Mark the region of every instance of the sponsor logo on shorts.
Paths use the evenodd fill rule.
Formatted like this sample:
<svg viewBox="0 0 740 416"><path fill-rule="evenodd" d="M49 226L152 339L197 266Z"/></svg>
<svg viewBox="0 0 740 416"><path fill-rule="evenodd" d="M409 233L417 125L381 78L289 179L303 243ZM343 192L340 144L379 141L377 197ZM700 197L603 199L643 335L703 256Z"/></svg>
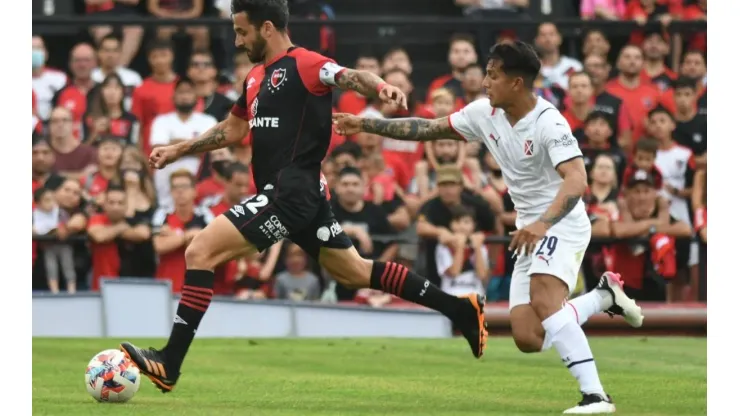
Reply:
<svg viewBox="0 0 740 416"><path fill-rule="evenodd" d="M287 237L289 233L285 227L282 224L276 215L272 215L269 219L264 222L259 228L268 239L274 243L275 243Z"/></svg>
<svg viewBox="0 0 740 416"><path fill-rule="evenodd" d="M230 210L234 216L238 218L239 217L243 215L245 215L245 211L243 207L240 205L235 205L234 207L230 208Z"/></svg>
<svg viewBox="0 0 740 416"><path fill-rule="evenodd" d="M549 261L550 263L551 258L547 258L547 257L543 255L539 255L538 254L537 259L544 261L549 267L550 265Z"/></svg>
<svg viewBox="0 0 740 416"><path fill-rule="evenodd" d="M338 222L334 221L329 227L325 226L320 227L317 231L316 237L320 240L326 242L332 237L335 237L344 231Z"/></svg>
<svg viewBox="0 0 740 416"><path fill-rule="evenodd" d="M335 221L334 221L331 226L330 229L332 236L332 237L336 237L338 235L343 232L343 230L339 223Z"/></svg>

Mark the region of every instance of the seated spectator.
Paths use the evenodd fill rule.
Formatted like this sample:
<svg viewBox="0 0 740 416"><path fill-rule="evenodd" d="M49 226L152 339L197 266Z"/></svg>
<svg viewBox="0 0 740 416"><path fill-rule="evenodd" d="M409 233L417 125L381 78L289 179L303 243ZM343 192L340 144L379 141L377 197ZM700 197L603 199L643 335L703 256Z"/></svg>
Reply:
<svg viewBox="0 0 740 416"><path fill-rule="evenodd" d="M83 126L82 140L89 144L96 144L104 136L111 137L120 140L123 145L138 145L140 131L138 119L131 113L124 110L125 88L121 78L115 72L105 77L92 93L90 105L83 119Z"/></svg>
<svg viewBox="0 0 740 416"><path fill-rule="evenodd" d="M318 300L321 294L321 288L319 278L308 269L307 255L298 245L291 243L286 247L285 264L285 271L277 274L275 278L274 293L276 299L296 301L313 301Z"/></svg>
<svg viewBox="0 0 740 416"><path fill-rule="evenodd" d="M172 281L172 291L179 294L184 283L185 267L185 250L197 233L212 221L213 216L210 210L195 206L195 178L190 171L183 169L171 173L169 186L172 202L172 208L159 208L155 213L152 220L152 231L154 248L159 257L159 263L155 275L157 279Z"/></svg>
<svg viewBox="0 0 740 416"><path fill-rule="evenodd" d="M140 45L141 38L134 43L126 40L126 29L124 29L124 42L122 43L119 37L112 33L105 36L97 42L97 49L98 67L94 69L91 74L91 79L98 84L102 83L107 76L115 74L119 77L124 90L124 110L129 111L131 108L133 90L142 84L142 78L137 72L126 67L131 63L131 58L135 55ZM137 27L134 29L143 30Z"/></svg>
<svg viewBox="0 0 740 416"><path fill-rule="evenodd" d="M100 278L117 278L121 276L127 276L134 263L140 261L135 250L126 249L129 244L134 244L148 240L151 236L151 231L148 225L140 223L132 226L126 220L127 199L125 190L121 187L115 186L109 186L104 195L103 212L92 216L87 228L91 243L92 259L92 270L93 274L91 290L96 291L100 289Z"/></svg>
<svg viewBox="0 0 740 416"><path fill-rule="evenodd" d="M147 7L150 14L158 18L188 20L198 18L203 16L205 0L148 0ZM192 37L192 44L193 50L203 50L209 48L210 44L210 36L207 26L189 26L185 28L185 32ZM161 39L169 40L179 29L171 26L160 26L157 30L157 36Z"/></svg>
<svg viewBox="0 0 740 416"><path fill-rule="evenodd" d="M580 11L581 17L585 20L622 20L626 13L626 0L581 0Z"/></svg>
<svg viewBox="0 0 740 416"><path fill-rule="evenodd" d="M151 237L151 223L155 208L156 195L146 160L138 148L131 146L125 148L121 160L120 169L123 186L126 192L126 221L130 227L138 229L139 233L123 240L119 247L119 254L124 258L136 259L136 261L124 262L121 267L121 275L128 277L153 277L156 270L156 260Z"/></svg>
<svg viewBox="0 0 740 416"><path fill-rule="evenodd" d="M604 32L598 29L587 30L584 39L582 49L583 56L586 57L593 54L601 57L607 59L611 48L610 42ZM584 60L584 68L587 72L586 66ZM592 0L595 1L602 1L600 0Z"/></svg>
<svg viewBox="0 0 740 416"><path fill-rule="evenodd" d="M135 17L140 15L138 6L141 0L86 0L86 12L88 15L103 16L130 16ZM136 25L122 27L123 42L119 42L120 65L124 67L128 66L132 61L139 49L144 33L144 28ZM90 33L96 43L100 45L108 38L113 35L113 28L110 26L91 26Z"/></svg>
<svg viewBox="0 0 740 416"><path fill-rule="evenodd" d="M626 181L626 212L620 212L620 218L612 223L612 235L619 239L640 238L649 238L649 243L619 243L614 246L608 256L607 267L616 273L620 273L624 282L624 289L628 296L639 301L672 301L677 300L671 286L675 280L676 274L678 253L681 249L676 239L692 237L691 225L672 217L664 221L659 218L659 202L653 177L646 171L638 170Z"/></svg>
<svg viewBox="0 0 740 416"><path fill-rule="evenodd" d="M464 70L471 64L475 64L478 60L474 37L467 34L454 34L449 43L448 62L451 70L449 74L443 75L438 77L432 81L428 88L427 103L431 103L431 93L440 88L448 88L454 95L457 102L454 108L460 108L464 106L463 99L465 95L462 85L462 81Z"/></svg>
<svg viewBox="0 0 740 416"><path fill-rule="evenodd" d="M562 43L562 38L555 24L548 22L544 22L539 25L535 40L535 44L541 53L541 58L542 62L541 73L545 80L544 87L557 86L563 89L568 88L568 78L571 73L583 70L583 65L577 59L560 55L560 47Z"/></svg>
<svg viewBox="0 0 740 416"><path fill-rule="evenodd" d="M659 145L655 139L640 139L636 144L632 163L625 171L622 177L621 183L623 186L636 170L643 170L651 174L654 183L659 191L663 186L663 176L660 170L655 166L655 162Z"/></svg>
<svg viewBox="0 0 740 416"><path fill-rule="evenodd" d="M67 293L76 293L76 274L74 265L73 250L69 244L56 242L54 243L41 243L44 250L44 263L49 290L54 294L59 293L59 263L62 267L62 273L66 281ZM60 224L60 209L55 199L53 191L42 186L34 192L34 208L32 217L33 235L38 236L55 235Z"/></svg>
<svg viewBox="0 0 740 416"><path fill-rule="evenodd" d="M615 164L617 171L617 178L621 177L626 167L627 159L624 153L620 148L610 145L609 138L612 137L612 129L609 118L605 113L594 111L587 117L584 132L584 141L581 148L584 158L584 162L587 172L590 172L596 157L601 154L605 154L611 157Z"/></svg>
<svg viewBox="0 0 740 416"><path fill-rule="evenodd" d="M103 194L110 184L113 183L120 185L121 177L120 167L123 149L121 142L114 138L110 137L104 137L100 139L98 147L97 169L81 179L80 181L83 188L83 195L96 205L101 206L104 198Z"/></svg>
<svg viewBox="0 0 740 416"><path fill-rule="evenodd" d="M385 54L382 60L381 69L381 73L387 73L394 69L399 69L409 75L413 74L413 67L409 55L403 47L397 46L389 49Z"/></svg>
<svg viewBox="0 0 740 416"><path fill-rule="evenodd" d="M96 170L97 150L91 146L82 143L74 137L72 129L73 123L72 115L68 109L61 107L57 107L52 112L49 120L50 132L49 136L51 147L55 157L54 170L62 176L79 180L89 175Z"/></svg>
<svg viewBox="0 0 740 416"><path fill-rule="evenodd" d="M680 145L691 149L694 155L697 167L706 167L707 137L707 118L706 114L700 114L696 107L697 97L697 89L695 81L687 77L681 77L674 83L674 93L676 128L674 135L675 141Z"/></svg>
<svg viewBox="0 0 740 416"><path fill-rule="evenodd" d="M441 289L445 292L457 296L461 296L473 292L485 296L483 281L488 279L489 265L488 250L484 243L485 235L481 232L475 232L476 226L474 218L475 212L471 208L461 205L451 208L451 215L452 219L449 225L454 237L447 244L438 244L435 251L435 257L437 272L441 278Z"/></svg>
<svg viewBox="0 0 740 416"><path fill-rule="evenodd" d="M425 250L426 268L425 272L429 280L436 284L440 284L440 278L436 271L435 252L437 243L449 245L455 237L450 230L449 225L452 219L451 208L462 204L471 207L475 213L476 231L494 232L495 219L489 204L481 197L464 190L462 172L456 165L443 165L436 171L436 179L439 195L429 200L421 207L416 227L419 237L423 239Z"/></svg>
<svg viewBox="0 0 740 416"><path fill-rule="evenodd" d="M74 136L79 139L82 133L82 127L83 117L87 109L89 95L96 85L91 76L92 71L96 65L95 51L92 46L86 43L81 43L74 46L70 53L69 62L70 71L72 75L71 82L57 92L52 99L52 103L53 107L63 107L68 109L72 115Z"/></svg>
<svg viewBox="0 0 740 416"><path fill-rule="evenodd" d="M482 83L485 76L484 70L478 63L473 63L464 68L462 79L462 88L464 92L463 105L466 105L478 99L486 97Z"/></svg>

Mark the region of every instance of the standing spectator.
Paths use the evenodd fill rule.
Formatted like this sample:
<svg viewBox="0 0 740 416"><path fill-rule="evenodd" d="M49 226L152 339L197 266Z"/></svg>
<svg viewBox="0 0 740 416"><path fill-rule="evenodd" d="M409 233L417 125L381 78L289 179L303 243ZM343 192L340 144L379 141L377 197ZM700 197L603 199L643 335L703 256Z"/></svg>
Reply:
<svg viewBox="0 0 740 416"><path fill-rule="evenodd" d="M545 86L555 85L563 89L568 88L568 78L571 73L583 70L583 65L577 60L560 54L560 47L562 43L562 38L556 26L552 23L548 22L543 22L538 28L535 40L535 44L541 54L542 66L540 71L545 80Z"/></svg>
<svg viewBox="0 0 740 416"><path fill-rule="evenodd" d="M198 136L217 124L217 120L211 116L196 110L197 98L193 81L187 78L182 78L176 81L173 100L175 111L157 116L154 121L152 126L150 143L152 147L165 146L188 140ZM167 206L171 204L169 184L171 173L181 169L186 169L194 175L198 173L201 163L200 156L186 156L170 164L163 169L155 171L154 180L160 206Z"/></svg>
<svg viewBox="0 0 740 416"><path fill-rule="evenodd" d="M59 266L61 262L63 274L67 284L67 293L76 293L76 277L72 246L61 242L43 244L44 252L44 263L46 271L47 283L50 290L54 294L59 293ZM59 226L60 214L60 209L51 190L47 188L40 188L34 192L34 199L35 207L33 211L33 236L41 236L55 234Z"/></svg>
<svg viewBox="0 0 740 416"><path fill-rule="evenodd" d="M645 31L642 47L645 59L644 66L640 74L642 83L654 83L662 93L673 87L673 84L677 77L676 73L669 69L665 64L666 59L670 53L670 48L668 36L665 32L659 29L650 29Z"/></svg>
<svg viewBox="0 0 740 416"><path fill-rule="evenodd" d="M627 45L621 51L617 63L619 74L615 79L607 83L606 91L622 100L632 123L632 139L636 140L642 137L645 128L646 118L649 111L659 104L662 92L654 85L641 83L640 76L644 65L644 61L641 49L632 45Z"/></svg>
<svg viewBox="0 0 740 416"><path fill-rule="evenodd" d="M361 173L357 168L345 167L339 173L334 197L331 201L332 209L338 222L363 257L369 258L379 261L391 261L396 257L398 250L398 244L376 242L372 241L372 235L394 235L395 231L387 219L385 211L379 206L366 203L363 199L365 184ZM353 300L356 290L347 288L337 283L336 293L338 300Z"/></svg>
<svg viewBox="0 0 740 416"><path fill-rule="evenodd" d="M696 108L697 95L696 84L692 79L685 77L680 77L675 84L674 93L676 128L674 133L674 137L677 143L692 150L698 167L705 167L707 158L707 118L706 114L700 114Z"/></svg>
<svg viewBox="0 0 740 416"><path fill-rule="evenodd" d="M582 49L583 56L586 57L593 54L603 57L606 60L611 49L611 44L604 32L597 29L592 29L587 32L584 38Z"/></svg>
<svg viewBox="0 0 740 416"><path fill-rule="evenodd" d="M397 46L389 49L385 54L382 61L381 68L382 73L387 73L392 70L399 69L410 75L413 73L413 67L407 51L403 47Z"/></svg>
<svg viewBox="0 0 740 416"><path fill-rule="evenodd" d="M86 0L87 6L87 14L101 16L132 16L134 17L139 15L138 5L141 0ZM120 64L124 67L128 66L135 56L139 49L144 33L143 27L135 25L124 26L122 30L123 41L117 40L119 44L118 51L120 58ZM95 42L99 45L107 38L113 35L113 28L109 26L93 26L91 29L91 34ZM118 73L124 80L128 80L122 73Z"/></svg>
<svg viewBox="0 0 740 416"><path fill-rule="evenodd" d="M74 124L74 136L80 138L81 133L83 116L86 112L89 95L96 83L91 78L91 73L96 63L95 53L93 47L86 43L82 43L75 46L70 53L70 69L72 76L71 83L58 91L54 96L51 103L55 107L63 107L69 109L72 115Z"/></svg>
<svg viewBox="0 0 740 416"><path fill-rule="evenodd" d="M470 35L464 34L455 34L451 39L449 43L448 62L451 69L451 73L437 77L432 81L428 88L427 102L431 104L431 93L440 88L446 88L450 90L460 102L456 107L460 107L465 94L462 85L462 81L464 69L469 65L477 62L478 58L476 51L475 42L474 38Z"/></svg>
<svg viewBox="0 0 740 416"><path fill-rule="evenodd" d="M172 43L165 41L154 41L148 48L147 57L153 74L144 80L142 84L134 90L132 97L132 104L131 111L138 119L141 124L141 136L140 145L144 154L147 155L151 153L150 138L151 127L154 120L158 115L174 111L173 97L177 76L173 70L174 53Z"/></svg>
<svg viewBox="0 0 740 416"><path fill-rule="evenodd" d="M132 103L132 96L134 89L142 84L142 78L137 72L127 68L127 66L138 49L141 39L136 40L135 45L127 45L125 41L123 47L120 39L115 35L111 33L101 38L98 43L97 55L99 67L92 70L91 79L98 84L103 83L104 79L111 75L115 74L119 77L124 88L124 106L125 110L130 110ZM134 47L134 51L124 50L127 46ZM124 38L126 32L124 28Z"/></svg>
<svg viewBox="0 0 740 416"><path fill-rule="evenodd" d="M83 190L83 195L99 206L101 206L105 197L104 193L111 183L120 184L121 177L120 166L123 150L123 146L117 139L109 137L105 137L99 143L97 155L97 169L80 179Z"/></svg>
<svg viewBox="0 0 740 416"><path fill-rule="evenodd" d="M218 75L212 54L206 50L197 50L191 55L187 73L188 77L194 82L197 97L204 102L204 113L213 117L218 120L224 120L228 115L233 105L233 101L217 91L217 75Z"/></svg>
<svg viewBox="0 0 740 416"><path fill-rule="evenodd" d="M67 108L59 107L54 109L49 120L50 132L50 143L55 156L54 169L61 175L79 180L95 170L96 156L96 149L88 145L80 143L74 136L72 131L73 121L71 113Z"/></svg>
<svg viewBox="0 0 740 416"><path fill-rule="evenodd" d="M585 125L585 140L581 147L585 165L587 172L590 172L597 156L604 154L612 158L617 171L618 179L622 175L626 167L627 158L621 149L615 146L610 145L609 139L612 135L612 129L610 124L609 117L604 113L595 111L588 115Z"/></svg>
<svg viewBox="0 0 740 416"><path fill-rule="evenodd" d="M159 262L155 275L157 279L172 281L172 291L176 293L181 291L184 283L183 278L185 270L185 250L197 233L210 223L213 218L212 213L207 209L195 206L195 178L191 172L183 169L171 173L169 187L174 208L159 208L155 213L152 220L152 231L154 248L159 257Z"/></svg>
<svg viewBox="0 0 740 416"><path fill-rule="evenodd" d="M480 98L484 98L485 96L482 84L485 74L483 68L476 63L474 63L467 66L463 72L462 83L462 88L464 92L463 103L466 105Z"/></svg>
<svg viewBox="0 0 740 416"><path fill-rule="evenodd" d="M40 119L45 121L49 119L53 107L52 100L55 94L67 85L67 75L63 72L46 67L46 63L48 59L48 54L43 39L39 36L32 36L32 87L36 101L36 114Z"/></svg>
<svg viewBox="0 0 740 416"><path fill-rule="evenodd" d="M339 97L337 104L337 111L343 113L358 114L369 105L368 99L364 96L354 91L343 91ZM369 71L379 76L381 75L380 68L380 64L378 58L368 51L363 51L358 56L355 62L355 69Z"/></svg>
<svg viewBox="0 0 740 416"><path fill-rule="evenodd" d="M452 219L449 226L453 234L451 241L446 244L438 244L435 251L435 258L437 271L441 278L441 289L445 292L458 297L472 292L481 295L485 295L483 281L488 278L489 266L488 251L484 243L485 235L481 232L475 232L476 226L474 219L475 213L471 208L461 205L451 208L451 215Z"/></svg>
<svg viewBox="0 0 740 416"><path fill-rule="evenodd" d="M205 0L147 0L147 7L150 14L158 18L187 20L199 18L203 15ZM189 26L185 28L185 32L192 37L192 44L193 50L201 50L208 49L210 45L210 38L207 26ZM173 34L178 31L178 27L166 26L160 26L157 30L157 36L161 39L169 41Z"/></svg>
<svg viewBox="0 0 740 416"><path fill-rule="evenodd" d="M77 179L66 179L56 191L56 200L60 209L60 213L59 224L57 228L57 236L60 241L65 241L71 236L79 235L85 231L87 224L87 218L85 214L86 208L85 202L81 197L81 188ZM76 273L78 280L72 290L86 288L87 264L89 257L89 252L86 241L71 241L67 243L72 247L74 253Z"/></svg>
<svg viewBox="0 0 740 416"><path fill-rule="evenodd" d="M154 211L155 195L154 188L146 160L137 147L129 146L124 149L120 167L121 176L127 200L126 207L126 221L130 227L135 228L140 231L129 238L123 239L119 245L120 258L136 260L122 262L120 275L134 277L153 277L156 269L156 260L151 238L151 224Z"/></svg>
<svg viewBox="0 0 740 416"><path fill-rule="evenodd" d="M581 17L585 20L610 20L614 21L623 19L626 13L626 4L625 0L581 0L580 11Z"/></svg>
<svg viewBox="0 0 740 416"><path fill-rule="evenodd" d="M42 187L55 191L62 185L64 178L57 174L53 169L55 163L54 154L48 141L44 139L37 139L33 141L32 150L32 190L33 192Z"/></svg>
<svg viewBox="0 0 740 416"><path fill-rule="evenodd" d="M438 195L428 201L421 207L416 228L419 236L424 239L426 266L426 275L431 282L436 284L440 283L440 277L436 271L435 252L437 243L444 244L450 244L454 236L448 228L452 218L451 208L462 204L471 207L475 212L476 231L493 232L495 220L489 204L481 197L464 190L462 172L456 165L442 165L437 171L436 179L438 188Z"/></svg>
<svg viewBox="0 0 740 416"><path fill-rule="evenodd" d="M82 138L85 143L94 144L103 136L112 137L118 140L125 145L138 144L140 132L139 122L136 116L124 109L125 86L118 74L113 73L106 76L93 92L87 112L83 118L83 131Z"/></svg>
<svg viewBox="0 0 740 416"><path fill-rule="evenodd" d="M306 253L296 244L290 243L286 249L285 262L286 270L277 274L275 279L274 292L276 299L296 301L313 301L318 300L321 294L321 290L319 278L308 269L308 263Z"/></svg>

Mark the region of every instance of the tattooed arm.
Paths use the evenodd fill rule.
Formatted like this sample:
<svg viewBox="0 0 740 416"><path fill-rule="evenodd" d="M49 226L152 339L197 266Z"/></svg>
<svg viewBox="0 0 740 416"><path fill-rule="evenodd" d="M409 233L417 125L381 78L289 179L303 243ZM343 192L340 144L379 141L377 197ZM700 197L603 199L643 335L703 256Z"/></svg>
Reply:
<svg viewBox="0 0 740 416"><path fill-rule="evenodd" d="M336 85L340 88L346 90L352 90L368 97L377 96L378 92L378 86L385 83L382 78L368 71L351 69L347 68L340 72L336 77Z"/></svg>
<svg viewBox="0 0 740 416"><path fill-rule="evenodd" d="M225 120L220 122L197 138L177 144L178 157L188 155L193 155L207 152L213 150L230 146L242 140L249 133L249 126L248 122L230 113Z"/></svg>
<svg viewBox="0 0 740 416"><path fill-rule="evenodd" d="M583 157L573 157L575 158L560 163L556 168L563 180L559 190L553 202L546 212L540 217L540 221L544 222L549 228L564 218L574 209L581 199L588 186L587 177Z"/></svg>
<svg viewBox="0 0 740 416"><path fill-rule="evenodd" d="M400 140L413 141L427 141L441 139L447 139L464 140L449 124L447 117L432 120L420 118L383 119L363 118L346 114L339 113L333 115L335 128L339 134L352 135L362 132L366 132Z"/></svg>

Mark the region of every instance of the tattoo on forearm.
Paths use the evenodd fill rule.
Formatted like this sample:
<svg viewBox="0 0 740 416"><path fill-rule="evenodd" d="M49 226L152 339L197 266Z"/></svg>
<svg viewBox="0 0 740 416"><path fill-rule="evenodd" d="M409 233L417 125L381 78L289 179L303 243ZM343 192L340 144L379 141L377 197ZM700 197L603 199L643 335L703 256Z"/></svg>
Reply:
<svg viewBox="0 0 740 416"><path fill-rule="evenodd" d="M337 85L341 88L347 90L353 90L365 96L375 96L377 93L377 86L384 81L374 74L366 71L360 71L348 69L341 74L337 80Z"/></svg>
<svg viewBox="0 0 740 416"><path fill-rule="evenodd" d="M418 118L403 118L399 119L363 119L361 129L366 132L377 134L382 136L401 140L416 141L427 141L441 139L459 139L459 136L452 130L445 118L433 120Z"/></svg>
<svg viewBox="0 0 740 416"><path fill-rule="evenodd" d="M227 139L225 130L218 125L201 137L189 143L189 146L185 149L185 154L188 155L204 152L224 147Z"/></svg>
<svg viewBox="0 0 740 416"><path fill-rule="evenodd" d="M541 216L540 220L547 224L549 227L557 223L567 216L576 206L581 199L581 195L579 194L577 195L567 195L565 198L563 203L560 208L555 215L549 215L546 213Z"/></svg>

